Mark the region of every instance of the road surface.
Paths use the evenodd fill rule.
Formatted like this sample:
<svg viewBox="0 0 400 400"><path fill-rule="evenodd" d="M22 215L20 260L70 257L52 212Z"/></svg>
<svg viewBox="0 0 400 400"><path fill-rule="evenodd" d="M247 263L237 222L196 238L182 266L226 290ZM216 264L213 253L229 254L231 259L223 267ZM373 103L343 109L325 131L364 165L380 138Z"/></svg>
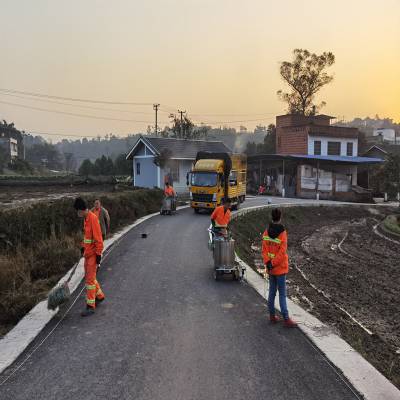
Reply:
<svg viewBox="0 0 400 400"><path fill-rule="evenodd" d="M84 319L79 316L84 304L84 296L80 298L57 328L22 367L0 389L1 400L71 399L194 400L303 400L344 400L357 398L346 382L327 362L299 330L287 330L280 325L272 326L268 322L265 302L249 285L228 281L216 282L213 278L211 253L207 249L207 229L210 215L195 215L189 208L173 216L161 216L150 219L132 230L109 255L98 274L107 298L97 309L95 316ZM39 336L30 349L42 341L57 321L55 317ZM29 348L13 366L0 377L1 383L29 352ZM267 202L264 197L246 201L246 207ZM147 239L142 239L140 233L148 233Z"/></svg>

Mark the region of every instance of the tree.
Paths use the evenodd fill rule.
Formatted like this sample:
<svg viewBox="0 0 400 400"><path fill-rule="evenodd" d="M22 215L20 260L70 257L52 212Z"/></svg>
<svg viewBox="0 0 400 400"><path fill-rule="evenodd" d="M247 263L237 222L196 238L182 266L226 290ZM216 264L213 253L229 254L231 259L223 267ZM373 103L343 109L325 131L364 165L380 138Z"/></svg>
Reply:
<svg viewBox="0 0 400 400"><path fill-rule="evenodd" d="M62 169L63 166L62 157L54 145L45 142L41 144L34 144L31 148L27 149L26 154L26 160L34 165L41 166L45 166L51 169L55 169L57 170Z"/></svg>
<svg viewBox="0 0 400 400"><path fill-rule="evenodd" d="M325 52L320 55L315 54L303 49L296 49L293 51L294 59L292 62L285 61L280 64L280 72L281 78L290 86L291 92L284 92L280 89L277 93L279 98L288 104L288 113L292 114L311 115L315 115L319 109L325 105L324 101L318 105L314 104L315 95L322 87L330 83L333 79L333 75L328 75L325 70L335 62L335 56L330 52Z"/></svg>
<svg viewBox="0 0 400 400"><path fill-rule="evenodd" d="M182 119L182 120L175 115L170 116L172 119L171 124L172 122L172 127L171 129L172 133L172 137L183 139L192 139L193 137L193 131L194 125L192 121L185 115Z"/></svg>
<svg viewBox="0 0 400 400"><path fill-rule="evenodd" d="M266 134L264 137L263 143L256 144L255 142L247 142L245 153L248 155L261 154L275 154L276 150L276 128L274 124L270 124L266 130Z"/></svg>
<svg viewBox="0 0 400 400"><path fill-rule="evenodd" d="M82 163L78 171L79 173L79 175L87 176L95 174L94 173L94 166L90 159L85 159Z"/></svg>
<svg viewBox="0 0 400 400"><path fill-rule="evenodd" d="M68 152L64 152L65 168L66 171L75 171L76 169L77 163L76 158L75 158L73 153Z"/></svg>
<svg viewBox="0 0 400 400"><path fill-rule="evenodd" d="M261 125L257 125L255 129L254 130L255 135L256 133L260 133L267 132L267 130L266 126Z"/></svg>
<svg viewBox="0 0 400 400"><path fill-rule="evenodd" d="M7 153L4 147L0 145L0 173L3 173L3 170L6 165L8 160Z"/></svg>
<svg viewBox="0 0 400 400"><path fill-rule="evenodd" d="M114 168L116 176L117 175L129 175L129 177L132 173L132 160L127 160L126 158L126 154L120 154L116 159L114 163Z"/></svg>
<svg viewBox="0 0 400 400"><path fill-rule="evenodd" d="M16 158L9 166L10 169L20 174L25 175L31 175L34 173L34 169L32 167L29 162L26 161L19 158Z"/></svg>
<svg viewBox="0 0 400 400"><path fill-rule="evenodd" d="M389 154L384 164L380 165L374 167L372 173L370 177L370 185L373 190L374 194L381 194L385 192L389 194L389 198L395 198L398 192L400 192L400 155L393 154Z"/></svg>

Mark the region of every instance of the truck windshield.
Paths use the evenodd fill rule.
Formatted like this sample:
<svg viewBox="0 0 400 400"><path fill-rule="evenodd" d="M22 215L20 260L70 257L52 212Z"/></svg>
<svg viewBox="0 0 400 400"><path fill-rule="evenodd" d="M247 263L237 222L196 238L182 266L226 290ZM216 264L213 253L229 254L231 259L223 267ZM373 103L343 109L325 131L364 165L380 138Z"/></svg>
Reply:
<svg viewBox="0 0 400 400"><path fill-rule="evenodd" d="M195 172L197 173L192 173L191 178L191 185L193 186L208 187L212 187L217 185L217 174L215 173L201 172Z"/></svg>

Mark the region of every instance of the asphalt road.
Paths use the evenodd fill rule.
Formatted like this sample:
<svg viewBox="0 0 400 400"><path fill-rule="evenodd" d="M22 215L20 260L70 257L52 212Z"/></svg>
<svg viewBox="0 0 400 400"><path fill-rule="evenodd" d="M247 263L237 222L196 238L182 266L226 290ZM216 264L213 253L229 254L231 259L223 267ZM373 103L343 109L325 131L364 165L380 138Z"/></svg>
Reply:
<svg viewBox="0 0 400 400"><path fill-rule="evenodd" d="M207 249L207 237L208 215L196 215L190 210L180 210L176 216L161 216L153 218L132 230L110 254L103 264L99 274L107 299L98 309L95 316L84 319L79 315L84 305L83 295L54 332L38 349L19 371L0 387L0 400L71 399L196 400L270 400L332 399L344 400L356 398L340 376L311 345L299 330L287 330L280 325L272 326L268 322L265 302L249 285L228 281L214 282L211 254ZM56 317L44 330L32 346L38 345L57 321ZM265 203L265 198L246 201L247 206ZM24 354L16 364L1 376L0 382L23 360ZM148 233L148 239L142 239L139 233Z"/></svg>

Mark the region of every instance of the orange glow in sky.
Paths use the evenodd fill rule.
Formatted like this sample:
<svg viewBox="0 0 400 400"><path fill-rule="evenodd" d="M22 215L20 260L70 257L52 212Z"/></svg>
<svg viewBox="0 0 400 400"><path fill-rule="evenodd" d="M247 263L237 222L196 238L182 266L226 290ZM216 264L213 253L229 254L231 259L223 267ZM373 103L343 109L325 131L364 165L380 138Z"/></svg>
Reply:
<svg viewBox="0 0 400 400"><path fill-rule="evenodd" d="M378 115L400 121L400 1L396 0L288 0L281 2L266 0L138 0L90 1L72 0L61 2L49 0L2 0L0 39L1 60L0 88L4 88L69 97L161 104L160 125L165 126L169 112L178 109L187 110L194 121L252 129L259 123L266 125L274 121L274 116L285 112L285 105L277 99L276 90L287 89L279 76L279 61L290 60L293 48L305 48L313 52L333 51L337 62L329 69L335 76L334 82L320 92L318 100L328 102L323 112L347 119ZM7 96L0 93L0 118L15 122L17 128L35 131L103 135L112 132L118 135L143 131L153 123L154 115L152 106L112 106L85 104L93 109ZM3 103L23 104L34 107L130 121L93 119L28 109ZM122 111L98 110L114 108Z"/></svg>

